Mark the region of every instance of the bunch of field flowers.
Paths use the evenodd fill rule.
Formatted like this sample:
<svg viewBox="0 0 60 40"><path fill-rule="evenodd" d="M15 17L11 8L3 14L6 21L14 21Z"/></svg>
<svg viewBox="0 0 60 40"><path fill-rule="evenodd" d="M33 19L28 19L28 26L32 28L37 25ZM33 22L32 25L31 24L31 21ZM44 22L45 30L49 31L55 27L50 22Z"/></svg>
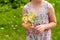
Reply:
<svg viewBox="0 0 60 40"><path fill-rule="evenodd" d="M36 20L37 22L37 18L36 18L34 13L29 13L31 14L27 14L23 16L24 23L31 26L32 25L36 26L37 24L38 26L38 22L35 23Z"/></svg>
<svg viewBox="0 0 60 40"><path fill-rule="evenodd" d="M29 14L27 14L23 16L24 23L29 24L27 25L32 25L34 22L35 14L33 13Z"/></svg>

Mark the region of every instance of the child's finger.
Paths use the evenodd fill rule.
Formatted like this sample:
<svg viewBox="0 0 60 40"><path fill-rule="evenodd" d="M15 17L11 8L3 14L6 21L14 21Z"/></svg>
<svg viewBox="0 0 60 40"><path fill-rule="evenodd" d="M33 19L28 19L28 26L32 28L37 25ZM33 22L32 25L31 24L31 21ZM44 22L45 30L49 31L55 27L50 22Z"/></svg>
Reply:
<svg viewBox="0 0 60 40"><path fill-rule="evenodd" d="M35 29L37 29L41 26L36 26Z"/></svg>
<svg viewBox="0 0 60 40"><path fill-rule="evenodd" d="M40 31L39 30L35 30L37 34L40 34Z"/></svg>
<svg viewBox="0 0 60 40"><path fill-rule="evenodd" d="M32 30L34 27L35 26L31 26Z"/></svg>

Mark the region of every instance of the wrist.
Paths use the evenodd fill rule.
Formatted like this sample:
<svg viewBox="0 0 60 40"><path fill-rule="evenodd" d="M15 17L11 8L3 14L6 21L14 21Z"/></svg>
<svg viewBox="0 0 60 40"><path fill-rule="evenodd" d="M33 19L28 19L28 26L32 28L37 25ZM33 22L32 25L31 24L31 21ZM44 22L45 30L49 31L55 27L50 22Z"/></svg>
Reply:
<svg viewBox="0 0 60 40"><path fill-rule="evenodd" d="M47 26L45 25L43 25L45 31L47 28Z"/></svg>
<svg viewBox="0 0 60 40"><path fill-rule="evenodd" d="M47 27L44 25L40 25L38 26L43 27L43 28L45 31Z"/></svg>

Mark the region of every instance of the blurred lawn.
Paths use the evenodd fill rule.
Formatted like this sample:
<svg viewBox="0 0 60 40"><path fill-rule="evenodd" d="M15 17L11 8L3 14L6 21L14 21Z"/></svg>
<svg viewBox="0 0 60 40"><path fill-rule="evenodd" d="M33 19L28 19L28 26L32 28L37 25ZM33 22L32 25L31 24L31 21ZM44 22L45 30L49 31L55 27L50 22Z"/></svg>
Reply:
<svg viewBox="0 0 60 40"><path fill-rule="evenodd" d="M16 9L12 9L11 6L10 6L6 7L8 6L6 5L2 7L0 7L0 40L25 40L26 38L26 30L22 28L21 23L22 12L21 14L22 11L22 8L21 7ZM55 40L59 40L60 38L60 26L59 28L60 24L60 13L59 15L60 11L59 13L60 9L59 6L60 8L60 0L56 1L58 0L48 0L49 2L53 4L56 12L57 22L57 26L53 29L52 30L52 39ZM9 7L9 10L8 8ZM1 12L1 10L2 10L2 11Z"/></svg>

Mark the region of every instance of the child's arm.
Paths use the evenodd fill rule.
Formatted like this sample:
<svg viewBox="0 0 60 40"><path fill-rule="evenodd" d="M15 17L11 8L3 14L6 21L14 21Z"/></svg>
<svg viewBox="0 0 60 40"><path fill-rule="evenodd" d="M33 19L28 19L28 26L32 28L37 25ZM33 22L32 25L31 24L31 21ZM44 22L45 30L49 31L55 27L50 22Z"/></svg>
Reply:
<svg viewBox="0 0 60 40"><path fill-rule="evenodd" d="M46 29L50 29L56 26L56 18L54 9L52 5L50 3L48 6L48 14L50 23L46 24L43 24L36 27L35 29L41 32L42 32Z"/></svg>
<svg viewBox="0 0 60 40"><path fill-rule="evenodd" d="M49 24L45 24L43 25L47 27L44 28L49 29L55 27L57 22L56 23L56 18L54 9L52 5L50 3L48 6L48 14L50 23Z"/></svg>
<svg viewBox="0 0 60 40"><path fill-rule="evenodd" d="M29 31L30 30L32 30L32 26L30 26L24 23L24 20L22 19L22 27L23 27ZM22 10L22 16L23 14L22 18L23 18L24 15L26 15L27 11L25 8Z"/></svg>

